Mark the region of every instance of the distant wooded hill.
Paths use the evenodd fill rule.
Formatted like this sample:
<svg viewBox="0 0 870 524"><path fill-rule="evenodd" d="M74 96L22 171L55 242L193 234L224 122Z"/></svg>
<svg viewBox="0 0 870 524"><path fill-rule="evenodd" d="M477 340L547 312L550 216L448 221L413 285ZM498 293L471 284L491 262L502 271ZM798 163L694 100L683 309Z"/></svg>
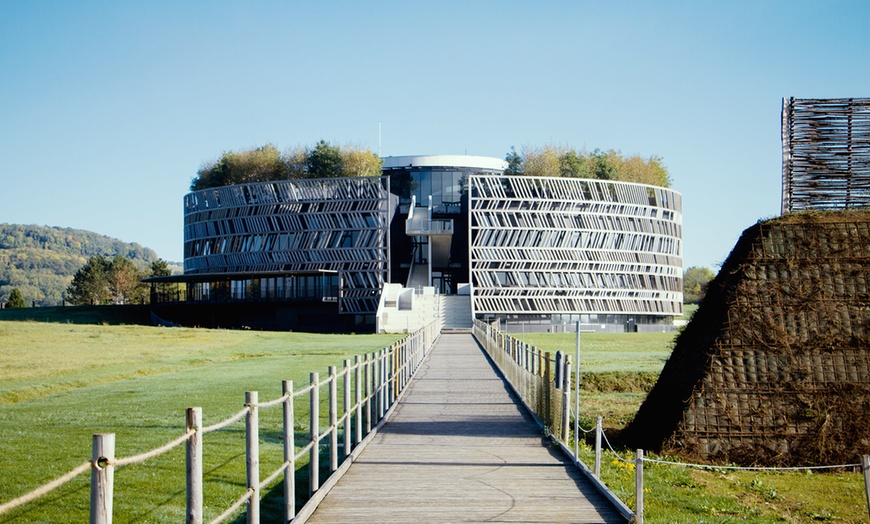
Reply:
<svg viewBox="0 0 870 524"><path fill-rule="evenodd" d="M110 258L120 255L130 259L142 270L159 258L155 251L135 243L128 243L89 231L66 228L30 225L0 224L0 302L5 302L13 288L19 288L28 306L34 302L38 305L47 306L60 305L73 276L87 261L90 256L104 256Z"/></svg>

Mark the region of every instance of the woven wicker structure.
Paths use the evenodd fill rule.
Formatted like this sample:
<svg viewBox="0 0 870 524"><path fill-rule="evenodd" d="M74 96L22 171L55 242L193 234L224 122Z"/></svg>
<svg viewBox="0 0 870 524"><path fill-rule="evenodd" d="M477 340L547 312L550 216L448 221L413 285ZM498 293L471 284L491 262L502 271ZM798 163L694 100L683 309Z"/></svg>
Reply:
<svg viewBox="0 0 870 524"><path fill-rule="evenodd" d="M671 452L705 460L743 464L816 465L854 462L860 455L870 453L870 243L870 211L855 210L792 214L750 227L744 233L714 281L690 324L681 335L658 381L624 434L625 440L634 446Z"/></svg>
<svg viewBox="0 0 870 524"><path fill-rule="evenodd" d="M870 98L820 99L802 99L788 98L783 101L782 124L783 159L782 213L813 209L845 209L870 205Z"/></svg>

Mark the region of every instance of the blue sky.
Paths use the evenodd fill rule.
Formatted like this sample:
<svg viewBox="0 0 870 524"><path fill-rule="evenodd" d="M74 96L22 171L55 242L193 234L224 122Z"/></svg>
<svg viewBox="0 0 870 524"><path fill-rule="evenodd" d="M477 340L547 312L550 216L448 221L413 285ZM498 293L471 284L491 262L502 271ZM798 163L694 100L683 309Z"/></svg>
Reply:
<svg viewBox="0 0 870 524"><path fill-rule="evenodd" d="M684 265L718 268L744 228L779 213L781 186L780 110L782 97L869 97L870 89L870 1L586 2L441 1L437 2L88 2L0 0L0 222L82 228L150 247L168 261L182 260L182 198L200 165L225 151L272 143L281 149L325 140L377 148L380 121L383 155L462 154L503 157L512 146L557 144L662 157L683 200Z"/></svg>

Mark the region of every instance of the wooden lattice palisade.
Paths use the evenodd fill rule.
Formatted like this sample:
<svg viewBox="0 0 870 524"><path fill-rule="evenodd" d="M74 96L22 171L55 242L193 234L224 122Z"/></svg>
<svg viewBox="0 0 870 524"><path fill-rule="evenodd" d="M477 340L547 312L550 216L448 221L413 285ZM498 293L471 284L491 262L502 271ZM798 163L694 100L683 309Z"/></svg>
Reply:
<svg viewBox="0 0 870 524"><path fill-rule="evenodd" d="M802 99L788 98L783 101L782 122L783 164L782 213L813 209L845 209L870 205L870 98L816 99Z"/></svg>

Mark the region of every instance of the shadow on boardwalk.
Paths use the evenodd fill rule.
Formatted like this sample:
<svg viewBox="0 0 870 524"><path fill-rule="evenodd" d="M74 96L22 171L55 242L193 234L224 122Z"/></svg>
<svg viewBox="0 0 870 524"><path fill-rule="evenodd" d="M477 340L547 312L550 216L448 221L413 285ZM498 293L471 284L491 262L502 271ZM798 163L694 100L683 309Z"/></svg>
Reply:
<svg viewBox="0 0 870 524"><path fill-rule="evenodd" d="M507 386L470 334L446 334L441 337L429 359L424 363L407 394L387 423L315 511L309 522L623 522L620 515L558 450L551 448L532 419L511 394Z"/></svg>

